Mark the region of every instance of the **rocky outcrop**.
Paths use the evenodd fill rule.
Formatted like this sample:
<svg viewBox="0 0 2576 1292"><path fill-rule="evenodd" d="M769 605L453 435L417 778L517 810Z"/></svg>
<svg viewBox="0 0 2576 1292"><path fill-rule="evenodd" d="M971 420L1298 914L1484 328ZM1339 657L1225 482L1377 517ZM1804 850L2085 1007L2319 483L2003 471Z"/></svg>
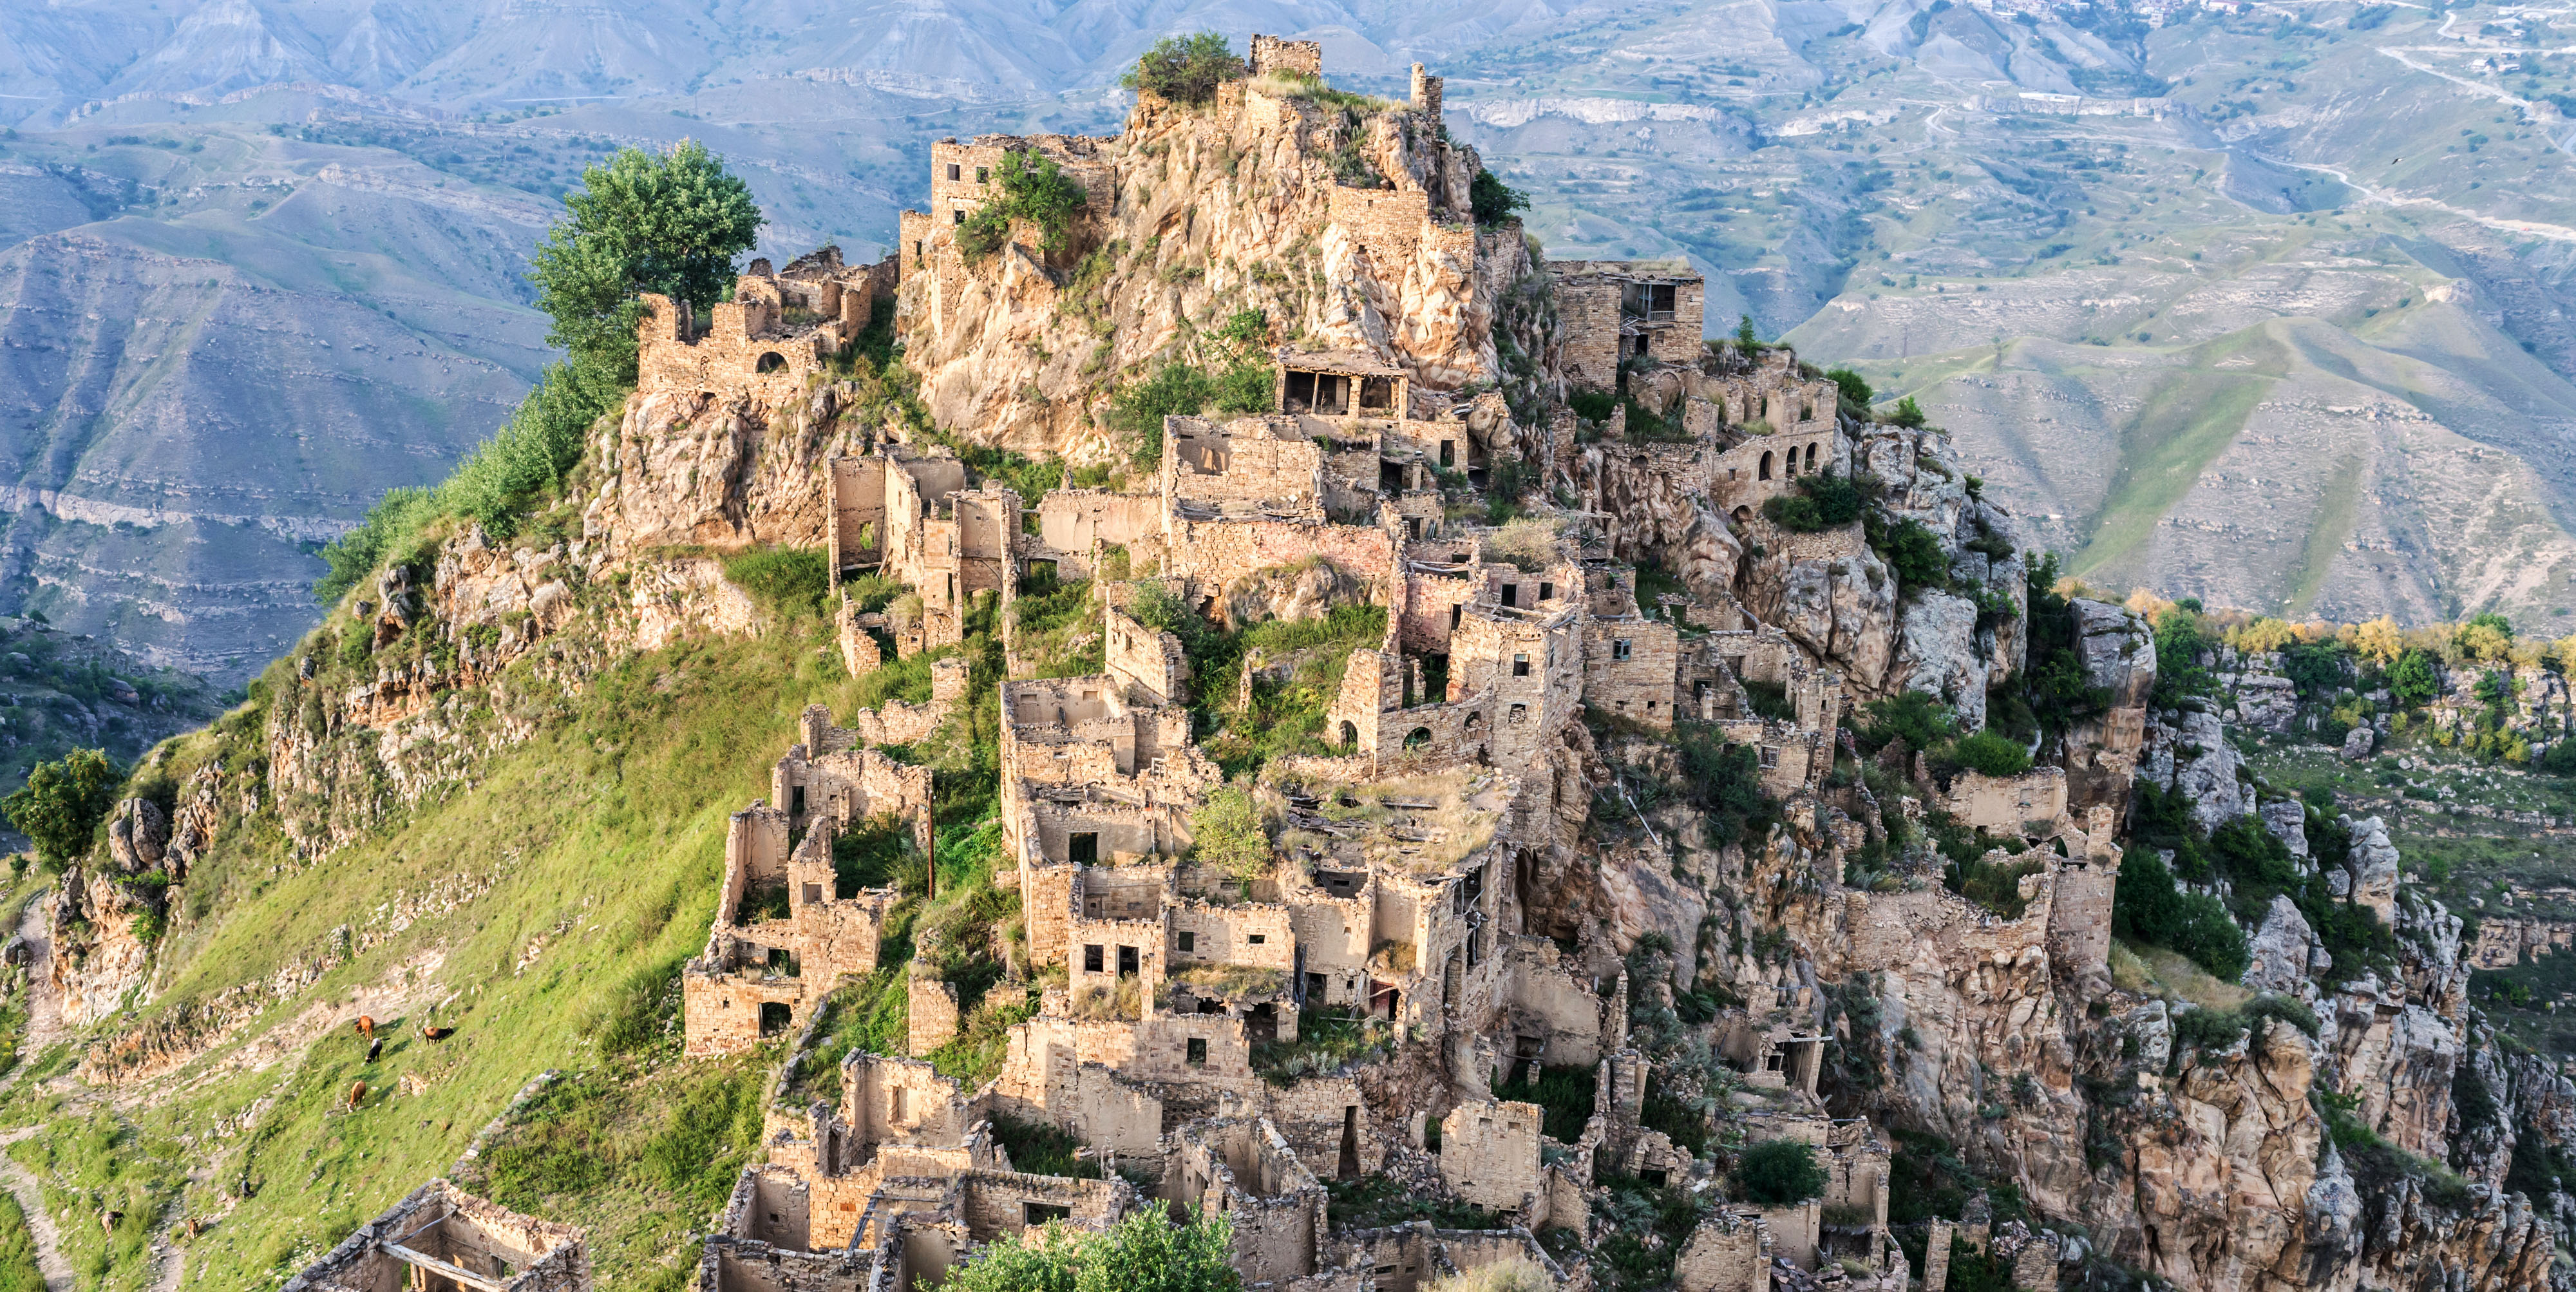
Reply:
<svg viewBox="0 0 2576 1292"><path fill-rule="evenodd" d="M2287 896L2275 896L2261 925L2249 941L2250 964L2241 981L2247 988L2293 996L2314 994L2310 975L2331 966L2331 959L2316 942L2315 934L2296 906Z"/></svg>
<svg viewBox="0 0 2576 1292"><path fill-rule="evenodd" d="M2146 750L2139 771L2140 778L2189 801L2194 822L2204 830L2212 830L2249 810L2248 798L2243 781L2243 760L2228 740L2221 720L2205 707L2195 706L2178 711L2171 719L2150 720L2146 727Z"/></svg>
<svg viewBox="0 0 2576 1292"><path fill-rule="evenodd" d="M1991 664L1988 652L1978 649L1978 607L1974 601L1944 592L1929 591L1910 598L1903 608L1898 626L1894 674L1909 688L1943 699L1969 730L1984 726Z"/></svg>

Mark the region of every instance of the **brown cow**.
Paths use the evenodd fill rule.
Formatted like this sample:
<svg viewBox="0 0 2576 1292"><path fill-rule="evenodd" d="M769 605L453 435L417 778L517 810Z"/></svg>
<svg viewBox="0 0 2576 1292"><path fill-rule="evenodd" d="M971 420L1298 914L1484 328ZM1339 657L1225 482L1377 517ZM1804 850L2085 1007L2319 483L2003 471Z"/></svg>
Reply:
<svg viewBox="0 0 2576 1292"><path fill-rule="evenodd" d="M367 1083L361 1080L354 1083L346 1099L346 1105L349 1110L354 1111L359 1107L368 1090Z"/></svg>
<svg viewBox="0 0 2576 1292"><path fill-rule="evenodd" d="M354 1022L353 1026L358 1035L372 1039L375 1033L375 1023L371 1016L361 1014Z"/></svg>
<svg viewBox="0 0 2576 1292"><path fill-rule="evenodd" d="M455 1029L451 1027L433 1027L424 1022L419 1029L420 1036L426 1040L434 1042L443 1040L454 1033Z"/></svg>

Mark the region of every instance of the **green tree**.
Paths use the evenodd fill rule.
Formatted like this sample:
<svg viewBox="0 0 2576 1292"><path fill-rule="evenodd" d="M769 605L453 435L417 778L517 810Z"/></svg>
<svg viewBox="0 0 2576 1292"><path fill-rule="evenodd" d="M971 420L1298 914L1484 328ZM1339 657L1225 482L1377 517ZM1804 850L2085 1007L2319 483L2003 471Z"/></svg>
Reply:
<svg viewBox="0 0 2576 1292"><path fill-rule="evenodd" d="M1233 53L1224 36L1210 31L1189 35L1165 37L1149 49L1121 79L1122 87L1141 92L1150 92L1172 102L1195 105L1211 102L1220 84L1249 75L1245 63Z"/></svg>
<svg viewBox="0 0 2576 1292"><path fill-rule="evenodd" d="M122 774L102 749L74 749L58 761L37 763L30 771L26 785L0 801L0 812L33 841L40 857L49 865L61 868L86 851L97 828L113 808Z"/></svg>
<svg viewBox="0 0 2576 1292"><path fill-rule="evenodd" d="M1888 697L1871 701L1863 708L1868 721L1860 734L1877 749L1893 740L1903 738L1911 749L1931 750L1949 740L1954 730L1953 719L1939 699L1927 693L1909 689Z"/></svg>
<svg viewBox="0 0 2576 1292"><path fill-rule="evenodd" d="M2440 694L2440 679L2431 655L2420 649L2408 649L2387 672L2388 688L2398 707L2411 709L2428 703Z"/></svg>
<svg viewBox="0 0 2576 1292"><path fill-rule="evenodd" d="M1490 171L1480 169L1471 182L1470 205L1475 221L1480 224L1496 224L1512 217L1514 212L1527 209L1530 204L1526 194L1511 187Z"/></svg>
<svg viewBox="0 0 2576 1292"><path fill-rule="evenodd" d="M1084 1234L1053 1223L1033 1234L1006 1235L986 1247L971 1263L954 1269L941 1284L942 1292L1238 1292L1242 1282L1228 1261L1232 1228L1226 1216L1199 1213L1186 1224L1173 1224L1167 1208L1155 1206L1132 1215L1104 1232Z"/></svg>
<svg viewBox="0 0 2576 1292"><path fill-rule="evenodd" d="M1870 406L1874 393L1869 383L1857 372L1848 368L1835 368L1826 371L1825 376L1837 384L1841 408L1857 414L1865 414Z"/></svg>
<svg viewBox="0 0 2576 1292"><path fill-rule="evenodd" d="M1760 349L1761 345L1753 323L1748 314L1740 314L1736 338L1738 346L1748 353Z"/></svg>
<svg viewBox="0 0 2576 1292"><path fill-rule="evenodd" d="M1767 1207L1791 1206L1823 1195L1830 1179L1809 1145L1795 1140L1776 1140L1754 1145L1743 1152L1736 1170L1736 1181L1748 1199Z"/></svg>
<svg viewBox="0 0 2576 1292"><path fill-rule="evenodd" d="M1909 429L1920 428L1928 420L1913 397L1909 395L1899 400L1896 406L1885 418L1886 423Z"/></svg>
<svg viewBox="0 0 2576 1292"><path fill-rule="evenodd" d="M997 194L959 227L956 236L960 251L971 264L998 250L1008 239L1013 221L1027 219L1039 229L1041 250L1052 253L1065 249L1074 215L1088 203L1084 188L1051 159L1035 152L1023 150L1004 153L993 180Z"/></svg>
<svg viewBox="0 0 2576 1292"><path fill-rule="evenodd" d="M1938 537L1927 527L1911 518L1901 519L1891 526L1884 524L1873 514L1864 517L1866 533L1872 546L1886 562L1904 590L1942 590L1948 587L1949 558Z"/></svg>
<svg viewBox="0 0 2576 1292"><path fill-rule="evenodd" d="M2032 758L2020 744L1991 731L1979 731L1956 742L1951 753L1961 764L1974 771L1993 777L2017 776L2029 770Z"/></svg>
<svg viewBox="0 0 2576 1292"><path fill-rule="evenodd" d="M713 306L731 282L736 256L753 248L763 217L746 184L701 143L685 139L662 153L628 147L583 172L582 187L564 196L569 217L553 226L537 250L530 276L538 288L538 306L555 320L548 342L566 348L576 366L601 366L623 383L634 380L639 294L651 292L686 301L701 312Z"/></svg>

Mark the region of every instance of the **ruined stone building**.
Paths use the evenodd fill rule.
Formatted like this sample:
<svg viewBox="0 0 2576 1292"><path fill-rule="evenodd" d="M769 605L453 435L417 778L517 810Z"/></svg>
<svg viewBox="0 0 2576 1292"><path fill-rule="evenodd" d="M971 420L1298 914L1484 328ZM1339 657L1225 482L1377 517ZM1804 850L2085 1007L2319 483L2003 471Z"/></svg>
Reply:
<svg viewBox="0 0 2576 1292"><path fill-rule="evenodd" d="M697 1271L706 1292L916 1292L1032 1227L1102 1228L1155 1208L1224 1214L1245 1282L1285 1292L1401 1292L1504 1261L1584 1289L1645 1188L1694 1212L1655 1247L1683 1292L1941 1289L1957 1239L2035 1289L2091 1250L2195 1287L2416 1286L2484 1260L2524 1287L2548 1267L2543 1226L2509 1203L2443 1220L2420 1204L2309 1214L2354 1197L2308 1093L2329 1082L2388 1143L2438 1154L2462 1035L2456 920L2402 894L2384 828L2351 822L2354 858L2302 864L2419 948L2343 984L2293 905L2277 904L2248 979L2318 1014L2314 1030L2258 1018L2187 1066L2174 1003L2115 980L2111 913L2135 785L2186 796L2203 830L2246 815L2283 837L2307 809L2258 800L2213 712L2154 711L2155 643L2127 610L2033 584L2014 529L1934 429L1880 422L1788 349L1708 340L1705 282L1686 263L1549 260L1516 224L1473 219L1474 150L1447 137L1440 80L1417 67L1406 98L1364 110L1323 94L1320 46L1256 35L1247 76L1193 107L1144 96L1120 137L992 136L932 148L929 210L906 213L895 256L862 271L827 253L746 274L706 328L665 301L641 325L643 383L590 518L623 543L787 543L824 550L838 657L853 677L931 655L929 701L804 714L760 797L732 817L708 941L681 973L685 1054L781 1056L758 1161L743 1173ZM999 774L977 845L1010 909L985 946L1012 1008L993 1011L909 929L906 886L846 882L836 846L899 836L909 876L934 874L934 780L923 747L973 740ZM2030 619L2043 593L2088 702L1985 773L1873 733L1885 702L1922 694L1966 734L2038 663ZM1110 439L1102 401L1240 311L1260 302L1233 407L1164 418L1158 441ZM2016 1187L2034 1220L1997 1225L1979 1210L1891 1223L1900 1136L1933 1135ZM1054 163L1085 195L1060 244L1025 227L971 260L957 234L1032 157ZM839 417L852 337L891 324L930 421ZM908 1016L889 1053L820 1048L834 992L894 969ZM1765 1206L1727 1164L1778 1143L1802 1145L1825 1177L1818 1195ZM1344 625L1328 646L1210 655L1207 638L1273 621ZM1082 650L1044 655L1013 610L1076 586ZM1475 1224L1337 1223L1364 1184ZM1288 739L1243 754L1256 695L1311 682ZM948 444L1060 452L1065 487L1016 465L1006 488ZM1077 1146L1081 1177L1031 1171L1038 1134ZM381 1221L334 1260L402 1261ZM2100 1215L2089 1249L2040 1223ZM1800 507L1847 487L1859 511ZM514 1270L556 1259L515 1238Z"/></svg>

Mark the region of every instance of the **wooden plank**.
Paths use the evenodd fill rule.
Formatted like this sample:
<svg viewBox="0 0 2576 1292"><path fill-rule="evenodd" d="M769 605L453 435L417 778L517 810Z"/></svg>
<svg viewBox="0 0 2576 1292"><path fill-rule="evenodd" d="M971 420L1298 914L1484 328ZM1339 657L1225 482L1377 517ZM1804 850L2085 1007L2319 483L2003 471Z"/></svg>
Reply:
<svg viewBox="0 0 2576 1292"><path fill-rule="evenodd" d="M464 1286L481 1289L485 1292L507 1292L504 1284L455 1265L390 1242L380 1244L382 1250L398 1259L440 1275Z"/></svg>

